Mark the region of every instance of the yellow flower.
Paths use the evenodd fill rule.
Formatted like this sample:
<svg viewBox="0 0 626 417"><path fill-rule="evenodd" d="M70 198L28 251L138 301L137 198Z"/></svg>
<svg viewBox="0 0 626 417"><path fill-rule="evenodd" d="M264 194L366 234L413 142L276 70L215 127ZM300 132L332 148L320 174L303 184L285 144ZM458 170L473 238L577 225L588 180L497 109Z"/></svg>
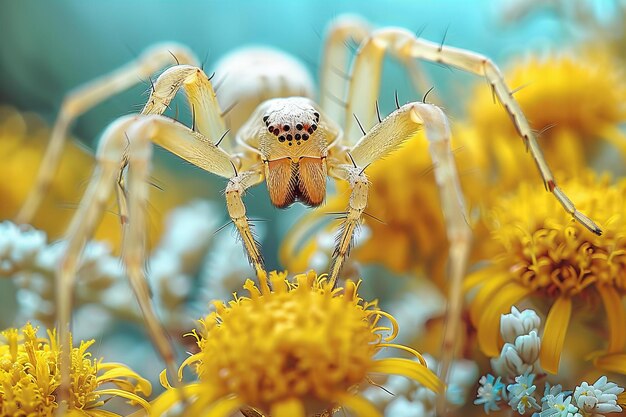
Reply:
<svg viewBox="0 0 626 417"><path fill-rule="evenodd" d="M36 337L37 330L29 322L21 330L11 329L3 331L0 340L0 415L18 417L53 417L60 405L57 401L57 395L60 387L59 352L58 338L54 332L48 331L48 338ZM80 346L72 349L71 360L71 382L67 412L68 416L112 417L119 415L100 409L110 398L117 397L124 398L149 410L149 403L137 394L151 395L151 384L124 365L113 363L105 363L100 360L92 359L88 349L95 341L86 341L81 341ZM105 384L112 384L118 388L101 388Z"/></svg>
<svg viewBox="0 0 626 417"><path fill-rule="evenodd" d="M505 75L508 84L512 89L520 88L514 94L533 129L544 130L539 136L539 141L548 161L553 169L572 175L584 167L599 148L599 138L608 141L618 148L626 159L626 136L619 130L619 124L626 121L626 83L622 72L609 51L595 47L576 55L572 53L551 54L543 58L534 56L522 61L513 62ZM500 104L494 103L491 91L479 82L468 104L468 123L478 131L478 137L486 152L491 158L500 183L510 186L514 185L529 172L537 171L533 161L526 152L509 117Z"/></svg>
<svg viewBox="0 0 626 417"><path fill-rule="evenodd" d="M598 178L588 170L577 179L566 182L565 187L580 207L600 224L604 232L603 236L596 236L574 221L548 193L537 193L534 187L523 183L512 197L502 199L486 217L495 244L487 255L491 262L488 266L469 275L466 280L466 289L479 288L470 306L470 317L477 329L480 349L489 356L498 356L501 344L498 334L500 316L521 300L528 297L540 299L551 305L545 324L540 357L542 367L548 372L556 373L572 310L572 302L577 299L588 303L600 297L605 307L609 332L607 354L623 352L626 345L626 314L622 301L626 288L626 180L611 185L607 178Z"/></svg>
<svg viewBox="0 0 626 417"><path fill-rule="evenodd" d="M228 416L237 409L247 409L250 415L263 415L275 417L294 417L332 414L332 410L345 406L360 415L376 417L381 415L374 406L356 393L358 385L367 382L369 373L387 373L403 375L416 380L433 391L442 392L443 384L426 366L420 354L410 348L390 343L397 333L397 325L393 317L378 308L376 302L366 302L357 296L358 285L351 281L346 282L345 288L331 288L325 275L318 276L313 272L296 276L293 280L288 280L285 273L271 272L269 282L264 278L258 286L248 279L244 286L250 296L236 296L229 303L214 302L215 311L200 321L200 333L193 332L201 351L186 359L179 372L179 379L185 366L192 366L200 381L182 387L187 398L191 400L187 414L192 415ZM154 401L152 414L158 416L179 399L179 391L170 389ZM421 363L401 358L374 359L374 355L384 347L393 347L408 351L417 357ZM380 318L387 318L391 323L389 327L380 323ZM166 378L162 375L162 382L169 388Z"/></svg>

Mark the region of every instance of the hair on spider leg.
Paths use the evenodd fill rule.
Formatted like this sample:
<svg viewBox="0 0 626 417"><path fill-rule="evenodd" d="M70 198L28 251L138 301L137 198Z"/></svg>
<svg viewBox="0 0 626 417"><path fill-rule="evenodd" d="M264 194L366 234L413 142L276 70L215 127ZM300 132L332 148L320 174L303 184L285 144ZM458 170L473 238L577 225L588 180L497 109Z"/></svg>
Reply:
<svg viewBox="0 0 626 417"><path fill-rule="evenodd" d="M373 386L374 386L381 389L387 393L392 396L396 396L395 394L382 385L379 384L373 381L371 378L367 377L366 379L366 383L367 382Z"/></svg>
<svg viewBox="0 0 626 417"><path fill-rule="evenodd" d="M322 92L324 94L333 101L340 105L341 107L345 109L348 105L346 102L339 98L329 91L326 90Z"/></svg>
<svg viewBox="0 0 626 417"><path fill-rule="evenodd" d="M362 132L363 135L366 135L366 132L357 116L355 115L357 114L353 113L353 117L354 117L359 127Z"/></svg>
<svg viewBox="0 0 626 417"><path fill-rule="evenodd" d="M203 72L204 71L204 67L208 60L209 55L210 51L208 48L201 63L200 68Z"/></svg>
<svg viewBox="0 0 626 417"><path fill-rule="evenodd" d="M514 94L532 84L532 82L527 82L529 83L526 83L513 89L509 92L509 96L513 97Z"/></svg>
<svg viewBox="0 0 626 417"><path fill-rule="evenodd" d="M196 132L196 116L195 107L192 103L191 107L192 111L192 124L191 128L193 132Z"/></svg>
<svg viewBox="0 0 626 417"><path fill-rule="evenodd" d="M357 54L359 45L356 41L352 36L349 36L343 43L349 50L351 52L354 54Z"/></svg>
<svg viewBox="0 0 626 417"><path fill-rule="evenodd" d="M222 135L218 141L215 144L216 147L220 147L219 146L223 139L227 136L230 131L230 129L227 129Z"/></svg>
<svg viewBox="0 0 626 417"><path fill-rule="evenodd" d="M539 138L545 133L549 130L559 125L557 124L559 123L551 123L538 130L532 129L533 133Z"/></svg>
<svg viewBox="0 0 626 417"><path fill-rule="evenodd" d="M218 91L223 84L227 77L228 77L229 73L226 73L223 77L219 78L216 83L213 84L213 88L215 93L217 94Z"/></svg>
<svg viewBox="0 0 626 417"><path fill-rule="evenodd" d="M417 38L421 38L421 36L425 30L428 24L429 23L424 23L419 27L417 31L414 32L414 33Z"/></svg>
<svg viewBox="0 0 626 417"><path fill-rule="evenodd" d="M387 225L387 223L381 219L365 211L363 211L363 214L384 225Z"/></svg>
<svg viewBox="0 0 626 417"><path fill-rule="evenodd" d="M394 98L397 111L400 107L398 95L398 89L394 90Z"/></svg>
<svg viewBox="0 0 626 417"><path fill-rule="evenodd" d="M375 102L376 113L377 117L379 123L383 122L382 121L380 113L379 103L377 99Z"/></svg>
<svg viewBox="0 0 626 417"><path fill-rule="evenodd" d="M332 72L344 79L348 81L350 81L351 77L352 76L341 69L335 66L333 66L330 68Z"/></svg>
<svg viewBox="0 0 626 417"><path fill-rule="evenodd" d="M350 152L346 152L352 163L354 168L358 168L358 167Z"/></svg>
<svg viewBox="0 0 626 417"><path fill-rule="evenodd" d="M435 87L433 85L424 95L422 99L422 103L425 103L426 105L426 100L429 94L429 93L433 91Z"/></svg>
<svg viewBox="0 0 626 417"><path fill-rule="evenodd" d="M438 48L438 52L442 52L444 45L448 32L450 25L451 24L448 24L445 30L440 44Z"/></svg>
<svg viewBox="0 0 626 417"><path fill-rule="evenodd" d="M221 117L225 117L238 103L239 102L235 101L224 110L223 111L222 110Z"/></svg>
<svg viewBox="0 0 626 417"><path fill-rule="evenodd" d="M180 61L178 59L172 51L168 50L168 53L173 57L176 62L177 65L180 65Z"/></svg>

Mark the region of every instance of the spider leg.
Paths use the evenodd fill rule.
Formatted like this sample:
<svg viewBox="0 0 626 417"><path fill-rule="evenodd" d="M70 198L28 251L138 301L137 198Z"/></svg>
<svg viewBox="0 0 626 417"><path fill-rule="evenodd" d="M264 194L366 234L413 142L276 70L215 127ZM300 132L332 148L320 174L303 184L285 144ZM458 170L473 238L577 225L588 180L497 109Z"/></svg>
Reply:
<svg viewBox="0 0 626 417"><path fill-rule="evenodd" d="M357 45L363 45L371 41L372 29L370 24L356 16L346 15L338 18L329 28L322 58L320 77L320 104L330 118L345 123L348 143L352 145L360 138L361 134L360 130L355 130L353 114L357 114L360 118L364 109L373 109L378 95L380 80L380 65L377 60L371 61L372 57L366 52L357 51L355 63L353 59L354 51L349 47L349 42L353 42ZM405 67L416 91L426 91L431 85L428 79L417 60L407 56L396 56ZM365 85L369 87L360 93L367 94L371 100L366 102L372 108L361 106L350 99L349 90L353 85ZM370 120L363 120L367 128L373 126L374 118ZM350 63L354 67L360 67L361 71L350 73ZM354 80L355 76L361 77L365 83L358 79Z"/></svg>
<svg viewBox="0 0 626 417"><path fill-rule="evenodd" d="M266 275L262 256L258 245L252 232L249 220L246 214L246 208L243 202L242 198L248 188L263 181L264 176L262 169L258 169L235 173L234 177L230 178L225 191L226 201L228 212L231 219L238 231L242 241L250 262L254 267L260 283Z"/></svg>
<svg viewBox="0 0 626 417"><path fill-rule="evenodd" d="M136 59L124 66L100 78L94 80L75 89L64 98L62 105L52 130L51 137L32 189L16 217L16 223L30 223L50 187L58 166L68 132L75 119L98 104L114 95L127 89L142 79L148 78L155 72L166 65L177 62L184 63L197 63L195 56L185 46L169 43L157 45L147 50Z"/></svg>
<svg viewBox="0 0 626 417"><path fill-rule="evenodd" d="M569 214L592 232L599 235L602 231L592 220L577 210L574 204L558 186L544 157L533 132L520 107L506 83L498 67L487 57L465 50L441 45L418 38L412 33L402 29L390 28L376 31L361 46L357 55L351 78L348 99L349 106L346 118L346 134L348 138L360 137L360 129L350 113L356 114L365 128L374 125L375 109L375 101L377 97L384 53L388 51L403 60L410 58L425 60L455 67L467 72L486 77L495 95L510 116L515 127L522 138L535 161L547 190L551 192Z"/></svg>
<svg viewBox="0 0 626 417"><path fill-rule="evenodd" d="M440 374L445 379L455 352L455 339L458 335L461 324L462 294L462 281L466 269L471 242L472 233L467 221L464 200L450 143L451 134L447 118L441 109L433 105L422 103L410 103L401 107L371 129L349 152L354 163L359 167L366 167L399 147L404 141L414 138L419 130L424 129L429 143L429 152L433 161L435 178L438 186L446 227L446 232L450 247L449 252L450 287L441 361Z"/></svg>
<svg viewBox="0 0 626 417"><path fill-rule="evenodd" d="M367 22L355 16L341 16L329 28L322 57L320 76L320 105L331 120L342 121L345 117L346 106L344 102L350 80L349 69L351 51L347 44L350 40L359 44L371 34L371 27Z"/></svg>
<svg viewBox="0 0 626 417"><path fill-rule="evenodd" d="M87 242L91 237L102 216L108 202L120 180L120 171L128 164L127 182L128 190L128 224L124 232L123 258L132 287L146 321L149 333L159 353L165 361L169 372L175 372L174 352L153 308L143 266L145 255L145 208L147 200L149 167L152 143L156 143L173 153L201 168L226 178L232 176L232 166L229 154L216 146L208 138L169 118L158 115L136 115L121 118L112 123L103 134L96 154L97 164L87 189L71 222L66 237L67 246L62 257L57 278L57 295L59 336L62 346L69 346L69 327L72 308L72 292L81 255ZM65 349L61 364L63 386L69 386L69 350Z"/></svg>
<svg viewBox="0 0 626 417"><path fill-rule="evenodd" d="M362 215L367 205L369 182L364 172L364 169L359 166L342 166L342 168L331 168L333 171L331 175L349 182L351 188L351 192L345 218L338 236L330 270L329 282L334 286L351 248L356 230L361 223L362 219Z"/></svg>

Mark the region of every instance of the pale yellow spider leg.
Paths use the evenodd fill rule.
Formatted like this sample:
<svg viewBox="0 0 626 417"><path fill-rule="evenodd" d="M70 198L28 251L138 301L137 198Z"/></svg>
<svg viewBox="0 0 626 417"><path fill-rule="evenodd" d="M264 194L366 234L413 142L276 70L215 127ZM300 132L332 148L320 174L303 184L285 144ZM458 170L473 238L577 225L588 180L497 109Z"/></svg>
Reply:
<svg viewBox="0 0 626 417"><path fill-rule="evenodd" d="M371 40L372 29L368 23L357 16L346 15L338 18L329 28L322 58L320 78L321 92L320 103L326 114L333 120L341 121L347 127L344 142L351 146L361 137L361 133L356 124L353 114L358 116L363 126L367 129L371 128L378 120L374 118L375 102L379 95L380 81L380 69L382 65L382 54L373 59L369 52L360 51L352 62L352 53L346 44L352 40L358 45L366 46ZM418 91L425 91L430 87L430 83L425 73L420 67L419 62L414 59L401 56L397 56L405 66L414 87ZM368 98L360 103L350 99L349 88L356 85L367 86L360 94L367 94ZM351 63L353 68L362 68L357 72L350 72ZM373 50L370 46L367 50ZM359 78L354 79L355 75Z"/></svg>
<svg viewBox="0 0 626 417"><path fill-rule="evenodd" d="M602 234L601 229L589 218L577 210L573 203L557 185L555 180L532 131L512 92L507 86L499 69L491 60L484 56L466 50L445 46L417 38L412 33L402 29L391 28L376 31L361 47L354 66L348 100L349 110L355 113L366 128L371 125L375 113L374 98L369 79L380 80L381 64L384 52L388 50L394 55L400 57L420 59L452 66L474 74L484 76L490 84L496 97L505 108L518 132L523 139L536 163L547 190L551 192L569 214L593 233ZM346 134L349 138L359 134L357 123L347 118Z"/></svg>
<svg viewBox="0 0 626 417"><path fill-rule="evenodd" d="M228 133L213 87L208 77L200 68L189 65L176 65L164 71L153 84L149 99L143 109L141 114L163 114L180 89L183 88L192 111L193 123L193 128L207 138L216 143L223 139L230 140L224 136ZM120 217L123 223L128 216L127 209L126 197L121 181L117 189Z"/></svg>
<svg viewBox="0 0 626 417"><path fill-rule="evenodd" d="M233 223L237 229L242 240L249 259L254 268L260 282L266 275L263 260L258 243L257 243L251 230L249 220L246 214L246 208L243 202L242 198L248 188L263 181L264 177L263 170L259 167L258 169L241 172L230 178L225 191L226 202L229 215Z"/></svg>
<svg viewBox="0 0 626 417"><path fill-rule="evenodd" d="M52 130L51 137L32 189L16 217L16 223L30 223L41 203L51 184L58 167L66 138L73 122L78 117L106 99L135 85L142 79L148 78L155 72L167 65L178 62L192 64L198 62L192 52L182 45L172 43L156 45L148 49L137 58L126 65L110 73L81 86L69 93L64 100Z"/></svg>
<svg viewBox="0 0 626 417"><path fill-rule="evenodd" d="M148 329L157 349L166 362L169 372L175 372L174 353L169 341L157 319L151 304L143 270L144 254L144 213L147 189L147 178L150 153L146 143L152 141L193 164L212 173L227 178L232 177L233 167L229 155L201 134L167 117L155 115L148 116L137 115L122 117L110 125L102 136L97 153L97 164L87 190L71 223L67 235L67 247L62 259L57 280L58 323L61 343L69 347L69 326L72 308L72 295L79 259L87 241L91 238L119 178L119 171L128 161L129 165L128 182L130 188L128 230L125 240L123 257L127 267L132 286L148 325ZM69 380L69 368L62 368L64 387ZM66 355L65 363L69 365L69 359Z"/></svg>
<svg viewBox="0 0 626 417"><path fill-rule="evenodd" d="M350 78L349 73L349 68L351 53L346 43L352 40L359 44L372 33L368 23L356 16L346 15L338 18L330 27L328 31L321 62L320 81L320 105L331 120L342 121L345 117L346 106L343 101L346 97Z"/></svg>
<svg viewBox="0 0 626 417"><path fill-rule="evenodd" d="M467 221L464 200L450 143L451 134L447 118L441 109L433 105L421 103L410 103L393 112L380 123L374 126L350 151L353 160L359 167L369 165L395 149L405 140L412 138L420 129L424 128L429 144L429 151L433 161L435 178L440 192L441 204L445 220L447 237L450 245L449 253L450 283L445 331L439 372L445 380L454 355L455 342L460 330L463 300L462 295L462 281L466 269L472 233Z"/></svg>
<svg viewBox="0 0 626 417"><path fill-rule="evenodd" d="M351 166L331 167L331 175L345 180L350 184L351 192L345 218L338 236L337 245L334 252L330 271L329 282L333 285L335 284L351 248L356 230L361 223L362 219L362 215L367 205L369 182L364 172L365 165Z"/></svg>

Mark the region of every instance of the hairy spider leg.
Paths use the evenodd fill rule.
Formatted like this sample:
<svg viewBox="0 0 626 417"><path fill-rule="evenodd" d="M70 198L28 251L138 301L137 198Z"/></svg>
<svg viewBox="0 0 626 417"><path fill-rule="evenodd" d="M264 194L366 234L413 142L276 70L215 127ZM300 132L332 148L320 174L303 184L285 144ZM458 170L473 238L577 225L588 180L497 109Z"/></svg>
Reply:
<svg viewBox="0 0 626 417"><path fill-rule="evenodd" d="M169 372L176 372L174 352L170 342L154 310L144 270L145 250L145 214L149 184L148 180L153 142L186 160L212 173L228 178L232 172L230 156L201 134L168 117L157 115L135 115L123 117L110 124L101 138L96 156L97 164L86 191L73 218L66 236L67 246L63 255L57 278L58 323L61 343L69 347L69 325L72 308L72 292L75 282L78 262L85 246L102 216L119 176L120 169L128 163L127 171L129 219L124 231L124 248L122 256L133 290L146 321L149 333L159 353L165 361ZM69 350L64 349L62 376L65 382L69 382Z"/></svg>
<svg viewBox="0 0 626 417"><path fill-rule="evenodd" d="M136 59L114 71L80 86L65 96L54 124L49 142L33 186L15 219L18 224L30 223L35 215L51 185L54 176L57 171L66 139L74 120L98 104L138 83L142 79L146 79L164 66L175 63L181 63L196 64L198 61L192 52L184 46L176 43L162 43L149 48Z"/></svg>

